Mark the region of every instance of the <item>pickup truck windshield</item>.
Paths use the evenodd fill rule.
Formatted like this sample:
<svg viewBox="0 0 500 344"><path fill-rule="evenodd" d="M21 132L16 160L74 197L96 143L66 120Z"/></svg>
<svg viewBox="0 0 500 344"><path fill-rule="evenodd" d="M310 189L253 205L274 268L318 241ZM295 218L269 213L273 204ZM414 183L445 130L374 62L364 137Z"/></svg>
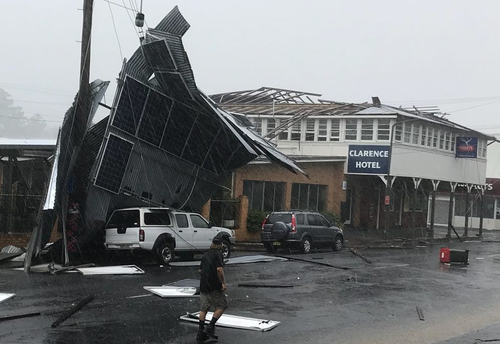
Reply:
<svg viewBox="0 0 500 344"><path fill-rule="evenodd" d="M140 217L139 210L123 210L121 211L115 211L110 219L107 223L106 228L121 228L140 227Z"/></svg>

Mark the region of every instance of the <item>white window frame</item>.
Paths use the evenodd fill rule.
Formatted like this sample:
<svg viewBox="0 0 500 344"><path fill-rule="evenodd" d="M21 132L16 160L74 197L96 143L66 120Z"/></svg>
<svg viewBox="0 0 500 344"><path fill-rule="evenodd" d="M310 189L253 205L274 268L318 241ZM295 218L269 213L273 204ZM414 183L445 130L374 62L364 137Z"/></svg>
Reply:
<svg viewBox="0 0 500 344"><path fill-rule="evenodd" d="M329 120L328 133L328 141L335 142L340 142L341 138L342 131L341 128L342 121L339 119L336 118L334 119ZM335 136L332 135L334 123L338 123L338 130L336 130L337 135Z"/></svg>
<svg viewBox="0 0 500 344"><path fill-rule="evenodd" d="M305 120L304 133L304 140L307 142L312 142L316 141L316 131L317 133L316 127L317 123L316 119L308 118ZM312 134L312 140L307 138ZM312 124L312 130L310 125L310 124Z"/></svg>
<svg viewBox="0 0 500 344"><path fill-rule="evenodd" d="M389 119L378 119L376 120L377 128L377 133L376 140L379 141L388 141L390 140L391 132L390 134L391 126L391 120ZM380 126L381 120L385 122L381 125L387 126L387 128L382 128L381 130ZM386 139L380 137L386 137L384 136L388 137ZM386 124L385 124L386 121L388 123Z"/></svg>
<svg viewBox="0 0 500 344"><path fill-rule="evenodd" d="M331 120L325 119L318 119L317 122L317 141L320 142L327 142L328 140L329 134L328 136L329 130L329 121ZM324 126L323 130L321 127L323 122ZM324 130L324 134L320 133Z"/></svg>
<svg viewBox="0 0 500 344"><path fill-rule="evenodd" d="M373 141L374 139L374 128L375 128L374 124L374 119L370 118L371 119L366 118L368 119L361 119L361 131L360 140L363 141ZM371 126L371 129L367 129L363 127L366 125ZM371 134L367 134L368 131L371 131Z"/></svg>
<svg viewBox="0 0 500 344"><path fill-rule="evenodd" d="M358 141L359 135L359 120L354 118L352 119L344 119L345 123L344 140L347 141ZM347 128L348 124L348 122L353 122L351 121L355 121L356 125L356 128L354 129L349 129ZM350 134L348 135L353 135L350 133L355 131L356 132L356 136L355 139L348 139L347 137L349 131Z"/></svg>

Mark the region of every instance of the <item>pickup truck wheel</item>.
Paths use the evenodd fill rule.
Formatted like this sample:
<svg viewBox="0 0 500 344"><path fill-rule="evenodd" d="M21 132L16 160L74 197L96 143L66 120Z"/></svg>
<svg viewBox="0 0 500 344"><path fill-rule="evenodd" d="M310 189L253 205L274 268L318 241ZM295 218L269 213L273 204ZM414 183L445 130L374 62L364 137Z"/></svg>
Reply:
<svg viewBox="0 0 500 344"><path fill-rule="evenodd" d="M159 264L169 264L169 262L173 260L174 256L174 250L172 245L168 243L162 243L158 246L157 251L157 260Z"/></svg>
<svg viewBox="0 0 500 344"><path fill-rule="evenodd" d="M223 255L223 258L226 259L230 258L231 252L231 246L229 242L225 240L223 240L222 243L221 251Z"/></svg>

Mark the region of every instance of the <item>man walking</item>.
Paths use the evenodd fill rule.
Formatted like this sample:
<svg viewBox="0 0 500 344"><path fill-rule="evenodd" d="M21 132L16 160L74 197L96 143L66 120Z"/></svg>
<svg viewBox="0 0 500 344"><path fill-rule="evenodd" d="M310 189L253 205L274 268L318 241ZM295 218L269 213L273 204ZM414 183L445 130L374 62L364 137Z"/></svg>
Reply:
<svg viewBox="0 0 500 344"><path fill-rule="evenodd" d="M210 338L218 339L215 335L215 325L216 323L227 307L227 300L224 292L226 288L223 266L223 256L221 252L222 242L220 238L214 237L210 249L202 258L199 271L201 276L200 281L200 298L201 310L199 316L199 327L196 338L197 343L201 343ZM215 309L213 316L209 324L205 327L205 317L211 306Z"/></svg>

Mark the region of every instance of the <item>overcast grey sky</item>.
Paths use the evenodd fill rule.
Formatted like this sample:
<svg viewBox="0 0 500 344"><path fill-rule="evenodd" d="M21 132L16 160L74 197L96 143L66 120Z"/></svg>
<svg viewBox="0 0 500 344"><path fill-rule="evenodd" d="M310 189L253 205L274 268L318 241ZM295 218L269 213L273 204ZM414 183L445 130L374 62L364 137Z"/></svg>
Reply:
<svg viewBox="0 0 500 344"><path fill-rule="evenodd" d="M147 24L153 27L177 4L191 27L184 37L184 44L189 56L199 88L207 94L257 88L266 86L322 93L324 99L351 102L369 101L372 96L379 96L383 103L394 105L438 105L442 111L450 113L449 119L485 132L500 132L499 108L500 104L500 42L498 38L500 1L425 0L409 1L260 0L245 1L231 0L188 0L177 2L166 0L142 0ZM16 105L22 106L27 116L39 113L52 125L58 125L77 91L78 82L82 13L83 0L0 0L3 28L0 40L0 86L12 95ZM121 67L122 56L128 58L140 44L132 21L135 14L103 0L95 0L92 45L91 77L112 81L106 96L107 103L111 103L114 95L115 80ZM112 0L122 6L135 7L141 0ZM122 54L115 34L109 5L114 17ZM100 119L108 113L100 111Z"/></svg>

